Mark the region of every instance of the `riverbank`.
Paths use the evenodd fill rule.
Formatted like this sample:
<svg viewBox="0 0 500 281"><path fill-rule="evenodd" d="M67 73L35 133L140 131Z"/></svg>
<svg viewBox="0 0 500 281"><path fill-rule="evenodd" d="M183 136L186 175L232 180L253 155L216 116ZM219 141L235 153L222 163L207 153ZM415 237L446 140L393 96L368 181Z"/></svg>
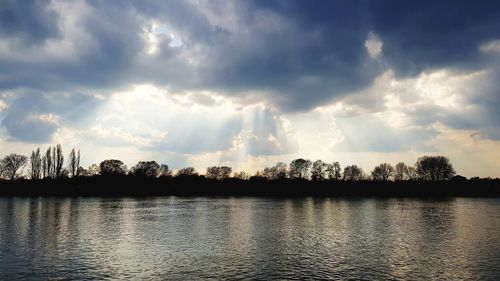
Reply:
<svg viewBox="0 0 500 281"><path fill-rule="evenodd" d="M264 196L303 197L307 196L320 197L354 196L369 197L500 197L500 179L483 179L456 181L443 181L439 182L417 181L385 182L369 181L357 181L353 182L341 181L311 181L295 179L290 179L270 181L263 179L240 180L232 178L224 180L212 180L201 176L191 177L176 177L146 178L126 176L117 176L111 177L96 176L87 177L56 179L0 181L0 196L130 196L134 197L149 196Z"/></svg>

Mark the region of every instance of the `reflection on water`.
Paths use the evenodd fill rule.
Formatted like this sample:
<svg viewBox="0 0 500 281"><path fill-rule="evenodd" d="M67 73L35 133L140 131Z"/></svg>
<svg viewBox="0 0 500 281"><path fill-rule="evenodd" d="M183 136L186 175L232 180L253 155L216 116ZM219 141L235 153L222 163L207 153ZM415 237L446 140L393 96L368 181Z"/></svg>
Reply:
<svg viewBox="0 0 500 281"><path fill-rule="evenodd" d="M0 280L31 279L179 279L189 280L201 278L226 279L302 279L307 277L318 279L482 279L499 279L500 272L500 199L455 199L447 201L434 201L393 199L389 200L375 199L358 200L338 199L194 198L189 199L172 197L143 199L51 198L0 198Z"/></svg>

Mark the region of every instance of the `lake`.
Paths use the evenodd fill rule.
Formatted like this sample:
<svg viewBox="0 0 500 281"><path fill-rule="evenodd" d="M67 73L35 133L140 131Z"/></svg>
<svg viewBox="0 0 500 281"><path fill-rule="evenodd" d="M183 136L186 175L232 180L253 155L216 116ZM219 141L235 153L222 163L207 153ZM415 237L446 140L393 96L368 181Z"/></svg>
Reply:
<svg viewBox="0 0 500 281"><path fill-rule="evenodd" d="M141 279L165 280L226 279L372 279L398 280L461 279L498 280L500 276L500 199L469 199L461 198L445 200L393 199L341 199L214 198L195 198L164 197L139 199L127 198L0 198L0 280L33 279L70 279L74 280Z"/></svg>

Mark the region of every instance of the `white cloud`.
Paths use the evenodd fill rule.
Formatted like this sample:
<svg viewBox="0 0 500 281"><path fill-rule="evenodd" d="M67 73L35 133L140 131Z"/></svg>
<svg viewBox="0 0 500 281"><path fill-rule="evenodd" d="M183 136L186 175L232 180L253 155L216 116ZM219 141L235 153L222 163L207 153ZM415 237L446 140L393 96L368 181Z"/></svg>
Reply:
<svg viewBox="0 0 500 281"><path fill-rule="evenodd" d="M380 57L382 54L383 43L379 37L375 33L371 32L370 31L364 45L367 51L367 52L372 59L376 59Z"/></svg>
<svg viewBox="0 0 500 281"><path fill-rule="evenodd" d="M496 40L490 41L481 45L480 46L479 48L481 52L486 53L500 53L500 39L498 40Z"/></svg>

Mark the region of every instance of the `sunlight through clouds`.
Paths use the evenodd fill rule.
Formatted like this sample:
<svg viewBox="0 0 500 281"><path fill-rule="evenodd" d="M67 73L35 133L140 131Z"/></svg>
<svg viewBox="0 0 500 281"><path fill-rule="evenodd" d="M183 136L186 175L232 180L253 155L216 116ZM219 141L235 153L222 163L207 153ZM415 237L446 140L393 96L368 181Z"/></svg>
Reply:
<svg viewBox="0 0 500 281"><path fill-rule="evenodd" d="M152 1L72 1L48 0L44 2L10 1L3 6L0 23L0 128L3 154L10 147L25 149L61 142L64 147L81 147L93 154L83 162L98 161L113 153L129 165L138 159L156 158L175 166L223 163L241 169L289 161L299 157L352 163L355 158L363 166L370 166L379 157L410 159L419 155L442 152L450 156L465 149L471 153L477 150L479 165L497 175L491 168L494 153L483 153L483 145L496 150L500 137L499 61L498 18L493 16L498 6L484 3L485 14L472 9L467 21L471 28L459 28L464 15L457 12L467 4L457 3L452 10L442 3L421 3L413 5L389 3L359 7L354 1L343 3L328 1L311 5L305 2L226 2L198 0L160 2ZM476 172L464 158L457 158L465 174ZM408 12L426 20L421 22L408 21ZM450 13L447 21L441 21L440 8ZM447 35L429 38L428 33L439 32ZM442 144L450 141L449 148Z"/></svg>

